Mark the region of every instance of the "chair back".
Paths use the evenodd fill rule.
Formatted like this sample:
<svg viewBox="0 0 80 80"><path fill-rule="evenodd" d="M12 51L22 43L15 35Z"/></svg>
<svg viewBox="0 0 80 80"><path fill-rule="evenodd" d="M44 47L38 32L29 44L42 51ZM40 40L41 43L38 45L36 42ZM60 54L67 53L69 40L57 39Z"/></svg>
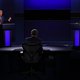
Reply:
<svg viewBox="0 0 80 80"><path fill-rule="evenodd" d="M29 43L27 44L23 44L24 54L24 58L25 62L34 63L38 62L40 58L39 53L40 45L35 43Z"/></svg>

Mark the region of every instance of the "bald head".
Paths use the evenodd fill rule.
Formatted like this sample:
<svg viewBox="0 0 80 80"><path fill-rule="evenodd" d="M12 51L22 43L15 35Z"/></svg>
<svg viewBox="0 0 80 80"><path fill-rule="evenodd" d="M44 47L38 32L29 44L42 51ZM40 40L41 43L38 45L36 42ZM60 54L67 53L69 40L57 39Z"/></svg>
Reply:
<svg viewBox="0 0 80 80"><path fill-rule="evenodd" d="M31 36L33 37L37 37L38 35L38 30L36 29L32 29L31 32Z"/></svg>

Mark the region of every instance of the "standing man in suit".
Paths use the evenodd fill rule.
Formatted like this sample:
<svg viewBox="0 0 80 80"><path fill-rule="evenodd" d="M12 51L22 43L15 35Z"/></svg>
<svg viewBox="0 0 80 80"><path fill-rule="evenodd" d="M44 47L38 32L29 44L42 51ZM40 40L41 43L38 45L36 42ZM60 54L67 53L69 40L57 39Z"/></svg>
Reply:
<svg viewBox="0 0 80 80"><path fill-rule="evenodd" d="M0 47L3 47L4 45L4 37L2 25L4 21L3 12L3 10L0 10ZM11 17L9 17L8 20L9 23L11 21Z"/></svg>

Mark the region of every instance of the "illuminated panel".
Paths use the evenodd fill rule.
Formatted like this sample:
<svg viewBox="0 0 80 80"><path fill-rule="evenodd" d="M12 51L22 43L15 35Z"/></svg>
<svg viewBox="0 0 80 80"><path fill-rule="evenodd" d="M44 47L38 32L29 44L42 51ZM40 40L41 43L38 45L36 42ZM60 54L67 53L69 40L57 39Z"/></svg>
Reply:
<svg viewBox="0 0 80 80"><path fill-rule="evenodd" d="M60 9L58 10L65 9L70 9L70 0L25 0L24 4L25 2L25 8L28 9L33 9L37 10L42 9L53 9L57 10Z"/></svg>
<svg viewBox="0 0 80 80"><path fill-rule="evenodd" d="M80 34L79 30L75 30L75 46L79 46L80 40Z"/></svg>
<svg viewBox="0 0 80 80"><path fill-rule="evenodd" d="M5 30L5 46L10 46L10 30Z"/></svg>

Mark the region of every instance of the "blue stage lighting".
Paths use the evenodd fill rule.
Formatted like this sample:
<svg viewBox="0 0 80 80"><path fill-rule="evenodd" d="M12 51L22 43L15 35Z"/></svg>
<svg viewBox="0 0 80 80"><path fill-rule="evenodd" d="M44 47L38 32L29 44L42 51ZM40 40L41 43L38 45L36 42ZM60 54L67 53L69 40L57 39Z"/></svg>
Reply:
<svg viewBox="0 0 80 80"><path fill-rule="evenodd" d="M75 30L75 44L76 48L78 46L80 46L79 43L80 45L80 30Z"/></svg>
<svg viewBox="0 0 80 80"><path fill-rule="evenodd" d="M28 9L32 9L36 10L43 9L53 9L57 10L60 9L58 10L65 9L70 9L70 0L25 0L25 8Z"/></svg>
<svg viewBox="0 0 80 80"><path fill-rule="evenodd" d="M5 33L5 46L10 46L10 30L6 30Z"/></svg>

